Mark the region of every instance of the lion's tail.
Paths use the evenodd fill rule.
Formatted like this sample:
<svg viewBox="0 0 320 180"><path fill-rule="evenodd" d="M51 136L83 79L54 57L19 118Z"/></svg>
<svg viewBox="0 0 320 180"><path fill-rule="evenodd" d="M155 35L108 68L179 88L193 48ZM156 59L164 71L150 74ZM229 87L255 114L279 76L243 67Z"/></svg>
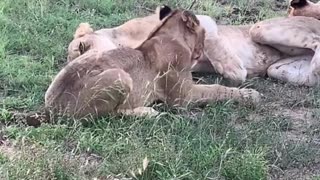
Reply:
<svg viewBox="0 0 320 180"><path fill-rule="evenodd" d="M81 37L85 35L93 32L93 30L90 25L89 23L80 23L77 29L76 30L74 35L74 39Z"/></svg>

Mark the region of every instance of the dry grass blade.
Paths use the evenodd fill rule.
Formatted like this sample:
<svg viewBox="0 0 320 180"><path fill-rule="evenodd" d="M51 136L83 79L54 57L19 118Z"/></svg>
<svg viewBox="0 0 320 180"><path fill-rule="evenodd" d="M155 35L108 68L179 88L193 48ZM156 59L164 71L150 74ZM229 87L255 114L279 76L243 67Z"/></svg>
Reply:
<svg viewBox="0 0 320 180"><path fill-rule="evenodd" d="M199 0L193 0L193 1L189 7L188 10L191 10L198 1Z"/></svg>

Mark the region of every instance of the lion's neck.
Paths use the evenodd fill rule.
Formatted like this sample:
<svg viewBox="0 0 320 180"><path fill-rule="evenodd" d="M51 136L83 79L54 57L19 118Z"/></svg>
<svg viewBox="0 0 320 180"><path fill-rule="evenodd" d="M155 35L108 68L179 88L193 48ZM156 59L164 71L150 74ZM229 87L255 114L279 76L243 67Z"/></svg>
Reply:
<svg viewBox="0 0 320 180"><path fill-rule="evenodd" d="M251 25L218 25L218 34L224 36L228 37L228 34L240 34L247 37L248 35L249 37L249 32L251 27L253 26Z"/></svg>
<svg viewBox="0 0 320 180"><path fill-rule="evenodd" d="M189 70L191 67L191 51L184 41L177 39L177 37L170 36L169 34L163 34L163 35L155 37L149 40L136 50L140 50L144 54L145 60L148 63L158 71L166 71L172 68L181 71Z"/></svg>
<svg viewBox="0 0 320 180"><path fill-rule="evenodd" d="M244 35L249 34L249 31L252 25L218 25L211 17L204 15L197 15L198 20L199 18L200 24L204 29L205 29L207 38L208 37L215 37L219 34L221 35L226 34L226 35L231 32L239 33L240 32Z"/></svg>

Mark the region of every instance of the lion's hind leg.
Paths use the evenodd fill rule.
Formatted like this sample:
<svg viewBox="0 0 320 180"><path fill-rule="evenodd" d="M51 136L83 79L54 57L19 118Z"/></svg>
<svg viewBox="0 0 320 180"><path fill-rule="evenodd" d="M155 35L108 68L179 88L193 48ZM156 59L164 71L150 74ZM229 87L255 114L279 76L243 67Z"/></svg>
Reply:
<svg viewBox="0 0 320 180"><path fill-rule="evenodd" d="M292 17L285 19L278 19L263 21L256 24L250 29L250 35L252 39L256 42L269 45L277 45L273 47L282 46L289 47L290 51L284 53L290 54L291 53L295 53L295 51L303 49L310 49L314 51L314 55L312 59L310 64L312 73L320 74L320 24L317 20L313 18L301 17Z"/></svg>
<svg viewBox="0 0 320 180"><path fill-rule="evenodd" d="M318 81L318 79L317 75L313 74L311 69L310 62L312 58L311 54L310 56L304 56L292 57L281 60L276 63L272 65L268 68L268 76L279 80L287 82L291 84L298 85L313 86L317 85Z"/></svg>
<svg viewBox="0 0 320 180"><path fill-rule="evenodd" d="M132 89L133 85L130 75L121 69L108 69L96 75L83 80L84 82L84 86L79 93L79 95L74 108L75 109L74 113L75 117L83 117L87 115L92 115L93 117L97 117L104 116L110 113L115 114L118 106L124 103Z"/></svg>

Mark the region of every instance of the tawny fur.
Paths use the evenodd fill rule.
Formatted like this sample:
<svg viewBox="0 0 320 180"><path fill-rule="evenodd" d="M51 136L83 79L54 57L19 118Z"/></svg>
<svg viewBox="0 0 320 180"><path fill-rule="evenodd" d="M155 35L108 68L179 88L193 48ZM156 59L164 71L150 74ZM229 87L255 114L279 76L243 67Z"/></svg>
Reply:
<svg viewBox="0 0 320 180"><path fill-rule="evenodd" d="M197 72L216 72L233 81L235 85L240 84L248 78L265 75L298 85L314 86L319 83L318 72L319 66L317 49L313 47L319 43L319 31L320 27L319 22L310 17L320 17L320 9L319 4L315 4L305 0L295 0L294 4L305 1L304 6L292 9L288 18L276 18L260 22L255 25L241 26L229 26L217 25L211 17L200 15L197 16L201 24L207 31L205 42L205 57L193 66L192 71ZM103 29L87 35L82 38L75 39L71 42L69 47L78 47L79 41L89 44L87 49L113 49L117 47L134 47L141 42L159 21L154 14L146 17L134 19L118 27L109 29ZM297 67L292 64L282 63L288 61L291 57L296 61L300 56L305 56L310 59L301 64L307 67L301 68ZM273 68L279 66L279 63L283 64L281 70ZM290 17L292 16L311 16L309 17ZM74 53L69 50L69 55ZM274 64L276 66L269 67ZM75 57L80 55L79 53ZM280 60L285 59L285 61Z"/></svg>
<svg viewBox="0 0 320 180"><path fill-rule="evenodd" d="M90 25L89 23L80 23L74 35L74 39L79 38L85 35L93 32L93 30Z"/></svg>
<svg viewBox="0 0 320 180"><path fill-rule="evenodd" d="M149 34L156 26L160 22L159 17L159 6L155 12L156 13L146 17L132 19L120 26L112 28L107 28L95 31L89 31L85 34L81 34L82 36L78 35L78 31L83 32L81 25L78 27L74 35L74 39L70 43L68 47L68 61L71 61L79 56L89 49L104 50L110 50L122 47L126 47L135 48L145 40ZM82 46L83 51L80 50L79 46Z"/></svg>
<svg viewBox="0 0 320 180"><path fill-rule="evenodd" d="M290 0L291 7L289 9L289 16L300 16L313 17L319 20L320 20L320 2L316 3L314 3L310 1L306 0Z"/></svg>
<svg viewBox="0 0 320 180"><path fill-rule="evenodd" d="M249 89L230 88L218 85L197 85L193 83L190 69L193 62L202 56L205 36L205 30L200 26L197 18L189 11L179 10L175 10L168 15L163 21L159 22L143 42L134 49L125 47L111 50L99 49L91 49L67 64L58 74L54 79L47 91L45 97L45 104L47 109L57 113L64 113L79 118L89 116L97 117L104 116L108 114L147 115L154 115L158 113L155 110L147 106L155 101L160 100L172 106L186 106L191 103L194 104L204 104L217 101L233 99L240 102L245 102L258 103L260 98L259 92Z"/></svg>

